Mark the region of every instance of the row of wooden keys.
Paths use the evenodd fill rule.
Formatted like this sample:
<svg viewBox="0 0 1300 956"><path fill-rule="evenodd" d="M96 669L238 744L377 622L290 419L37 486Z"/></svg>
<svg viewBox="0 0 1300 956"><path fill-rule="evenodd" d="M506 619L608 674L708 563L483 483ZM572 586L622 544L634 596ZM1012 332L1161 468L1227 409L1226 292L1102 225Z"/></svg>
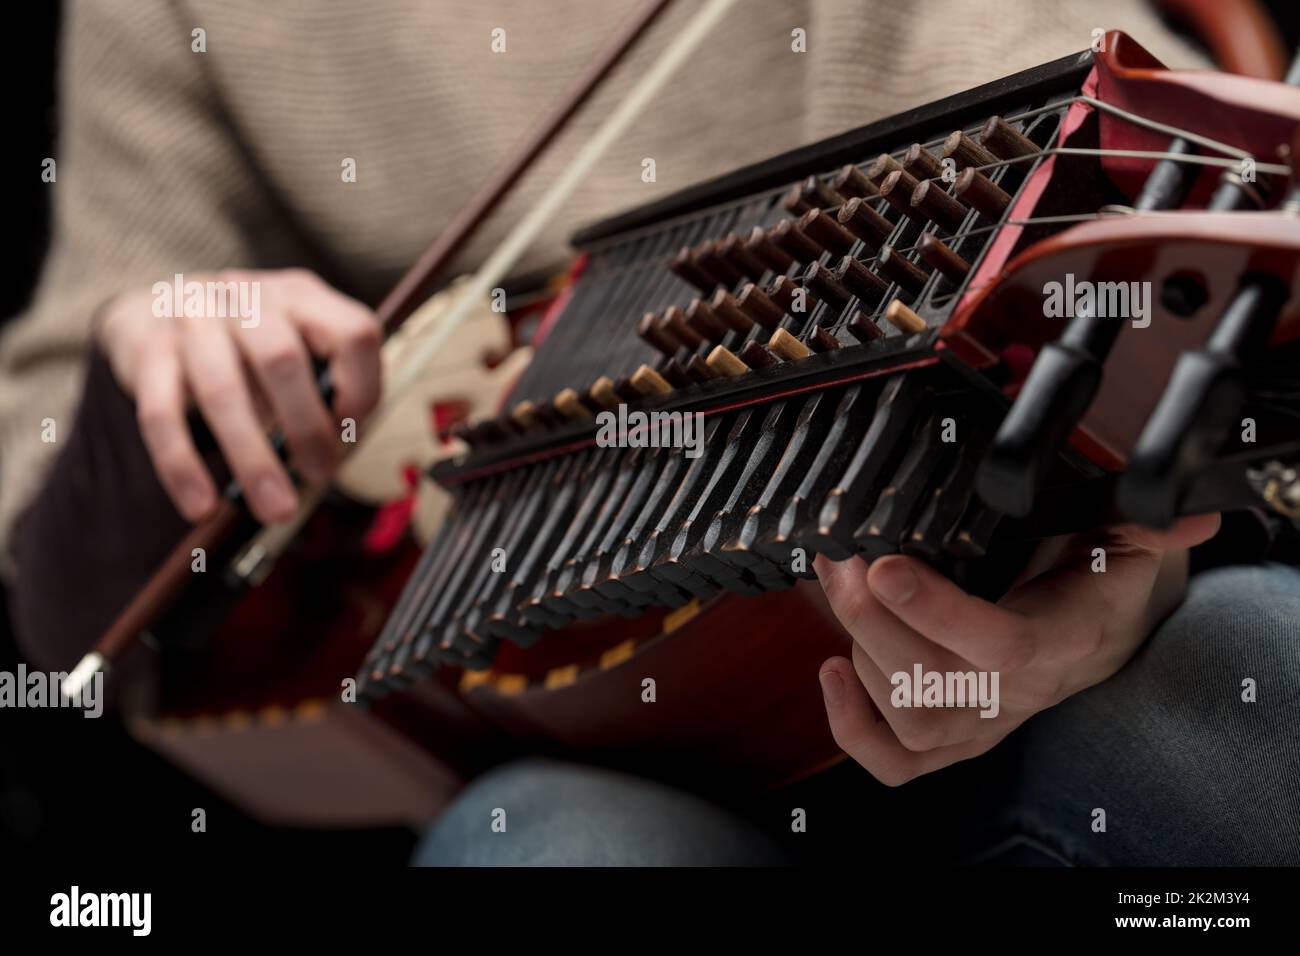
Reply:
<svg viewBox="0 0 1300 956"><path fill-rule="evenodd" d="M830 327L852 306L842 328L853 344L869 343L887 335L877 318L906 334L925 331L927 324L909 305L931 278L923 263L958 285L965 279L972 265L939 236L958 234L972 208L992 223L1000 220L1013 198L988 176L1000 166L1040 155L1040 148L1000 116L994 116L975 134L954 130L934 152L915 142L899 156L884 153L864 167L849 163L826 181L814 175L789 188L780 201L789 216L766 228L755 226L746 237L734 233L681 248L667 264L671 271L700 294L687 304L644 314L636 325L637 334L664 356L657 365L643 364L625 378L598 377L586 390L563 388L548 402L521 401L498 418L458 427L456 434L472 446L500 441L538 429L591 420L597 412L723 377L734 377L844 346ZM915 242L919 263L891 241L902 219L928 226ZM817 322L808 321L823 302L827 305Z"/></svg>

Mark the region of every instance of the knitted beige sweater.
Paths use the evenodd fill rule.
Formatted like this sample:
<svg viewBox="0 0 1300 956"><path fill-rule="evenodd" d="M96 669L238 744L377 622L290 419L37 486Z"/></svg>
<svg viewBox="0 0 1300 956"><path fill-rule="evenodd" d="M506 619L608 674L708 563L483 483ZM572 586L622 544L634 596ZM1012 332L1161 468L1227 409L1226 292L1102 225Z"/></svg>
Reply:
<svg viewBox="0 0 1300 956"><path fill-rule="evenodd" d="M7 542L13 519L36 491L59 444L42 441L42 420L53 418L58 438L67 435L81 383L92 314L108 297L185 271L304 264L363 301L375 302L606 41L638 0L74 0L65 15L52 244L33 302L0 336L0 572L13 572ZM1137 0L913 0L744 0L644 118L607 156L521 269L560 261L565 235L581 223L780 151L1087 47L1094 27L1123 28L1172 66L1197 62ZM699 4L678 0L570 127L463 256L462 269L484 256ZM642 159L656 161L657 182L642 182ZM794 29L806 30L807 52L792 51ZM505 30L505 52L492 52L494 29ZM342 163L356 162L356 182L343 182ZM204 31L207 52L194 52L196 28Z"/></svg>

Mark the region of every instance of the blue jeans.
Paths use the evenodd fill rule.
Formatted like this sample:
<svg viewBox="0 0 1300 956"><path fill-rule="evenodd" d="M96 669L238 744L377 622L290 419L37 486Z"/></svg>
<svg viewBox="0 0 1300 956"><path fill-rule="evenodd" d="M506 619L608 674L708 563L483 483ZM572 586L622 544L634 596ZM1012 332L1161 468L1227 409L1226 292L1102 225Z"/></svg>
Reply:
<svg viewBox="0 0 1300 956"><path fill-rule="evenodd" d="M991 754L886 793L894 800L874 806L846 794L836 815L889 815L918 784L944 790L944 774L979 772L985 762L996 799L991 809L944 796L946 809L971 817L964 829L971 838L950 859L965 862L1062 865L1272 865L1300 863L1300 570L1268 564L1214 569L1192 578L1186 600L1120 673L1029 721ZM788 815L773 814L764 828L689 794L611 771L541 760L528 760L501 767L474 781L430 828L412 860L417 865L752 865L797 861ZM846 834L841 845L845 859L879 851L874 839L865 849ZM1255 702L1243 701L1243 681L1255 681Z"/></svg>

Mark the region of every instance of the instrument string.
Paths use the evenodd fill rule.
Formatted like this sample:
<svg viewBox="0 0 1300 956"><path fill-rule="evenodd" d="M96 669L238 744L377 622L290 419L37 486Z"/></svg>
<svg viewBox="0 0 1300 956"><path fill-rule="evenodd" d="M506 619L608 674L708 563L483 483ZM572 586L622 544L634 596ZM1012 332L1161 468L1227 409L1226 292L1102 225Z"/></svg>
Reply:
<svg viewBox="0 0 1300 956"><path fill-rule="evenodd" d="M427 334L413 341L387 382L378 406L371 414L367 427L375 429L399 406L404 395L429 373L430 362L453 332L484 303L576 189L580 187L593 166L645 110L727 12L736 0L708 0L689 20L579 150L558 178L549 186L535 205L516 223L484 263L453 294L448 309ZM263 568L266 561L281 552L287 540L272 528L261 528L236 557L235 566L246 569ZM304 494L292 523L303 524L320 499L318 494Z"/></svg>
<svg viewBox="0 0 1300 956"><path fill-rule="evenodd" d="M1237 147L1171 124L1167 124L1086 95L1081 94L1045 106L1009 115L1003 118L1009 122L1029 120L1048 113L1059 112L1075 103L1081 102L1135 125L1173 137L1179 137L1224 155L1211 156L1150 150L1049 146L1023 155L973 167L981 173L1056 155L1066 155L1163 160L1235 170L1241 169L1243 161L1254 161L1250 153ZM959 237L963 239L993 232L1007 226L1062 225L1137 214L1136 209L1112 204L1095 212L1007 219L1003 222L963 231ZM399 391L404 391L415 376L450 371L472 366L473 362L423 365L418 358L402 362ZM1291 176L1291 165L1256 162L1255 172L1286 177ZM1144 211L1143 216L1178 216L1185 210ZM440 343L459 322L452 321L434 336ZM895 248L896 253L916 252L917 245ZM418 351L422 358L434 350L426 346ZM930 177L929 181L943 182L944 176ZM1197 210L1197 214L1216 214L1210 210ZM943 140L934 140L926 145L938 145ZM1267 212L1278 216L1282 212L1274 210ZM664 256L664 264L672 257Z"/></svg>
<svg viewBox="0 0 1300 956"><path fill-rule="evenodd" d="M1048 147L1035 152L972 167L981 172L1054 155L1069 155L1136 158L1158 160L1170 160L1186 164L1212 166L1233 170L1241 169L1244 160L1250 160L1251 156L1234 159L1223 157L1210 157L1197 154L1184 154L1155 150L1136 150L1105 148L1066 147ZM1255 163L1254 170L1272 175L1291 176L1291 167L1285 164ZM929 177L929 181L943 181L943 176Z"/></svg>

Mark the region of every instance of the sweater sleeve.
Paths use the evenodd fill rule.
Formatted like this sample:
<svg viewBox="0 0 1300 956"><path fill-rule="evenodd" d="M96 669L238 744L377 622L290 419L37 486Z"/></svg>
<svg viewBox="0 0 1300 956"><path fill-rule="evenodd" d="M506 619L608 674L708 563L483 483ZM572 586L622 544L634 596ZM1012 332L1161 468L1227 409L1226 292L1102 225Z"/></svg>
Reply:
<svg viewBox="0 0 1300 956"><path fill-rule="evenodd" d="M150 471L140 470L141 447L130 402L117 394L106 367L91 384L76 426L78 400L85 384L93 314L116 294L189 271L280 264L293 258L285 228L231 127L207 75L204 52L197 52L194 31L183 6L160 0L134 0L130 3L72 0L65 13L59 84L59 128L54 181L49 184L52 207L51 245L31 304L0 335L0 574L16 588L15 607L69 601L44 574L16 576L23 557L15 531L18 518L40 494L44 511L77 516L76 521L43 519L25 524L41 529L42 568L51 570L62 553L71 572L78 556L104 555L105 535L154 522L174 533L177 520ZM73 578L79 589L119 590L140 574L133 571L108 582ZM71 452L77 461L69 461L60 480L50 473L55 459ZM208 51L220 45L221 37L204 36ZM116 592L103 599L112 605L125 596ZM78 631L103 623L85 619ZM18 631L31 652L32 635Z"/></svg>

